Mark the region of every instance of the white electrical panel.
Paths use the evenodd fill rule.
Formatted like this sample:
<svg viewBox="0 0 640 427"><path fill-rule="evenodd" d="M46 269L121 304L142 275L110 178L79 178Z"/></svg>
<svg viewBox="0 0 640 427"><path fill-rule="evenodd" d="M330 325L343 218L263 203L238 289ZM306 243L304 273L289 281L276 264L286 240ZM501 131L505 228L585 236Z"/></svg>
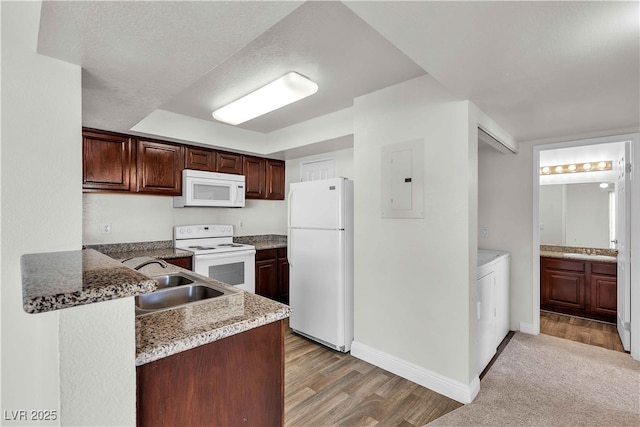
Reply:
<svg viewBox="0 0 640 427"><path fill-rule="evenodd" d="M420 139L388 145L382 148L381 160L382 168L381 174L382 180L381 187L382 218L424 218L424 189L423 185L424 167L424 141Z"/></svg>

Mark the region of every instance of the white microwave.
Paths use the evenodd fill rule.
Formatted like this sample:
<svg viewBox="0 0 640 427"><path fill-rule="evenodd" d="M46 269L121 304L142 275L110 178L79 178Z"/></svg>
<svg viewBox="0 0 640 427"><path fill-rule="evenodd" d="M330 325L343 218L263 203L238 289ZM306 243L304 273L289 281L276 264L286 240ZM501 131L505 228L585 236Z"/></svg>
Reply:
<svg viewBox="0 0 640 427"><path fill-rule="evenodd" d="M173 207L245 207L245 176L232 174L210 172L187 169L182 170L182 195L174 197Z"/></svg>

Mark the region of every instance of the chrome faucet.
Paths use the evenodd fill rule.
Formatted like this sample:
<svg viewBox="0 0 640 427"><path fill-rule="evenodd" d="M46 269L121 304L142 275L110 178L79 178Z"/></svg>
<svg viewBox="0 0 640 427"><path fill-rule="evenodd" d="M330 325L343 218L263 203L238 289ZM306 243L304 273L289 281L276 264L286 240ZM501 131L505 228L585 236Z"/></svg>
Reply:
<svg viewBox="0 0 640 427"><path fill-rule="evenodd" d="M138 270L147 265L155 263L160 265L163 269L167 267L167 263L165 261L158 259L150 258L143 261L137 265L131 268ZM124 263L131 260L132 259L128 259L121 261Z"/></svg>

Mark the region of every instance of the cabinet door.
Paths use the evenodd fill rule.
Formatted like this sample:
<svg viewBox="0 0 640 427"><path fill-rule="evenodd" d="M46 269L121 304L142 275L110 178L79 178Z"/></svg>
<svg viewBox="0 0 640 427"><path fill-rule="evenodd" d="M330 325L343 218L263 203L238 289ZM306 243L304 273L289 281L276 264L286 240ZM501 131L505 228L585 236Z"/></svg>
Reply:
<svg viewBox="0 0 640 427"><path fill-rule="evenodd" d="M284 342L283 321L281 320L206 344L136 367L136 414L138 427L187 426L284 426Z"/></svg>
<svg viewBox="0 0 640 427"><path fill-rule="evenodd" d="M585 274L581 272L545 269L543 272L542 281L543 286L541 297L543 304L558 308L565 308L582 310L586 310L585 297Z"/></svg>
<svg viewBox="0 0 640 427"><path fill-rule="evenodd" d="M285 162L277 160L267 159L266 162L266 198L276 200L285 200Z"/></svg>
<svg viewBox="0 0 640 427"><path fill-rule="evenodd" d="M183 151L181 146L170 144L152 141L139 140L137 152L137 191L141 193L168 195L181 195L181 175L183 167Z"/></svg>
<svg viewBox="0 0 640 427"><path fill-rule="evenodd" d="M247 156L244 156L244 173L246 180L245 184L246 186L246 199L262 199L265 195L265 159Z"/></svg>
<svg viewBox="0 0 640 427"><path fill-rule="evenodd" d="M607 275L593 274L591 276L591 312L613 316L615 318L617 311L617 281L616 277Z"/></svg>
<svg viewBox="0 0 640 427"><path fill-rule="evenodd" d="M88 190L130 191L132 180L131 176L133 163L132 158L132 142L129 137L96 132L83 131L83 189Z"/></svg>
<svg viewBox="0 0 640 427"><path fill-rule="evenodd" d="M204 171L215 171L216 163L216 152L212 150L203 149L187 146L185 155L185 168Z"/></svg>
<svg viewBox="0 0 640 427"><path fill-rule="evenodd" d="M289 266L287 257L286 253L286 248L278 248L278 260L277 258L278 265L278 301L279 301L285 304L289 304Z"/></svg>
<svg viewBox="0 0 640 427"><path fill-rule="evenodd" d="M277 263L275 259L270 260L256 261L256 270L255 274L256 278L256 294L272 299L276 299L278 293L277 270Z"/></svg>
<svg viewBox="0 0 640 427"><path fill-rule="evenodd" d="M220 173L241 174L243 173L243 156L239 154L228 153L222 152L218 152L215 171Z"/></svg>

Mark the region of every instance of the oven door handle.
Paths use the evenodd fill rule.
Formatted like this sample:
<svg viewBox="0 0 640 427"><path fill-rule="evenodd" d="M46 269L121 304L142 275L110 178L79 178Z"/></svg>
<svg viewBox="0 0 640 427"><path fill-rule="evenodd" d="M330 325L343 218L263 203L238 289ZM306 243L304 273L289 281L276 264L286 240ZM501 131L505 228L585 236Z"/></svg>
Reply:
<svg viewBox="0 0 640 427"><path fill-rule="evenodd" d="M214 260L220 260L232 258L239 258L249 256L247 255L255 256L256 251L254 250L239 251L226 253L221 253L223 254L218 253L197 255L194 256L194 260L201 261Z"/></svg>

